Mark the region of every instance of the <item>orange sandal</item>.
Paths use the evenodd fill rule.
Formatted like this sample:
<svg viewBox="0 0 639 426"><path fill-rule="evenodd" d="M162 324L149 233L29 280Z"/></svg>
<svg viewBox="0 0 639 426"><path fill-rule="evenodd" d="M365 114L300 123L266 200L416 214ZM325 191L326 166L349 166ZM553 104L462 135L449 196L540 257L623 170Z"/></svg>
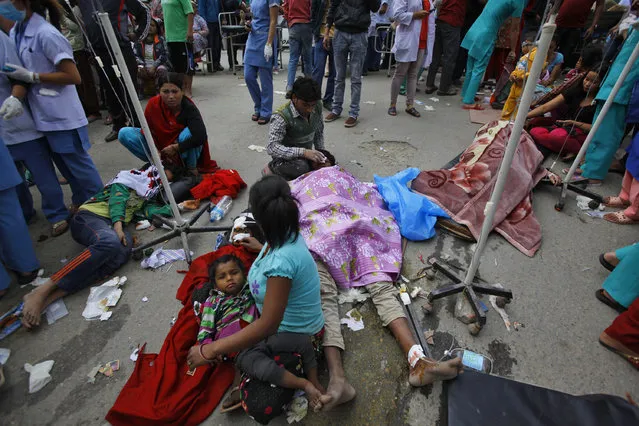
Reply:
<svg viewBox="0 0 639 426"><path fill-rule="evenodd" d="M609 196L603 198L603 203L606 207L617 208L625 208L629 206L630 206L630 202L626 200L624 200L620 197L616 196Z"/></svg>
<svg viewBox="0 0 639 426"><path fill-rule="evenodd" d="M617 224L621 224L625 225L639 223L639 220L633 219L625 215L624 211L617 211L619 212L609 213L603 216L603 219L609 222Z"/></svg>

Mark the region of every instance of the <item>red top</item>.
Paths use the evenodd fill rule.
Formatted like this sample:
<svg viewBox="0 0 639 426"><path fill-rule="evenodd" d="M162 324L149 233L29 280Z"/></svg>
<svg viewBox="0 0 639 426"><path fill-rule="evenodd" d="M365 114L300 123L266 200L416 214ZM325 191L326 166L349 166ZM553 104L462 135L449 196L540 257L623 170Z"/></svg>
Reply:
<svg viewBox="0 0 639 426"><path fill-rule="evenodd" d="M454 27L462 27L464 23L466 11L466 0L444 0L440 7L437 19L442 21Z"/></svg>
<svg viewBox="0 0 639 426"><path fill-rule="evenodd" d="M564 1L560 8L556 21L557 26L567 28L583 28L585 25L591 11L593 4L598 0L564 0Z"/></svg>
<svg viewBox="0 0 639 426"><path fill-rule="evenodd" d="M287 21L289 28L298 23L311 23L311 1L307 0L287 0L283 5L284 12L284 16Z"/></svg>
<svg viewBox="0 0 639 426"><path fill-rule="evenodd" d="M426 16L421 20L422 22L420 34L419 45L418 49L424 49L427 47L428 31L428 24L429 16ZM430 2L429 0L423 0L423 10L428 11L431 9Z"/></svg>

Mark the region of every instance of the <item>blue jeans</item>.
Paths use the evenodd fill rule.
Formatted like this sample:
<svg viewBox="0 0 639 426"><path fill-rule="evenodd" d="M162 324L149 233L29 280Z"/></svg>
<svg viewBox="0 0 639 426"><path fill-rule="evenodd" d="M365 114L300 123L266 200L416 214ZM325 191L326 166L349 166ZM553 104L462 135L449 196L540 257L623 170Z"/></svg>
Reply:
<svg viewBox="0 0 639 426"><path fill-rule="evenodd" d="M357 118L359 114L361 93L361 74L367 48L367 33L348 33L337 30L335 30L333 42L333 51L335 62L336 71L335 84L335 91L333 101L332 112L337 115L341 115L343 109L343 105L345 89L345 80L348 60L350 55L351 89L351 101L349 113L350 117Z"/></svg>
<svg viewBox="0 0 639 426"><path fill-rule="evenodd" d="M381 52L384 40L386 36L387 32L380 32L379 37L371 36L368 37L368 42L366 55L363 68L363 72L372 71L377 71L380 69L381 61Z"/></svg>
<svg viewBox="0 0 639 426"><path fill-rule="evenodd" d="M256 115L267 120L270 120L273 104L273 72L271 68L260 67L244 64L244 72L245 82L250 95L254 103L254 111ZM260 84L257 82L259 73Z"/></svg>
<svg viewBox="0 0 639 426"><path fill-rule="evenodd" d="M10 278L3 266L3 262L8 269L20 272L30 272L39 269L40 266L36 256L32 241L19 203L15 187L11 187L0 191L0 291L8 288L10 282Z"/></svg>
<svg viewBox="0 0 639 426"><path fill-rule="evenodd" d="M140 128L129 127L125 127L119 130L118 138L121 144L128 149L131 153L144 162L149 162L152 160L147 156L148 148L147 141L143 135ZM188 168L196 168L202 150L201 146L182 152L180 156L184 162L184 165ZM186 127L180 134L177 139L178 144L182 143L191 138L190 130Z"/></svg>
<svg viewBox="0 0 639 426"><path fill-rule="evenodd" d="M132 237L125 232L127 239L127 247L122 244L111 224L111 219L99 216L85 210L79 210L77 214L71 219L69 229L74 240L87 248L51 277L58 287L68 293L76 292L92 284L113 274L117 269L128 261L132 248Z"/></svg>
<svg viewBox="0 0 639 426"><path fill-rule="evenodd" d="M330 102L332 105L335 86L335 73L336 75L335 65L332 48L327 51L323 46L321 37L319 40L316 40L314 48L314 56L313 73L312 77L321 88L323 79L325 72L326 62L328 59L329 69L329 73L327 80L326 87L322 101L325 102Z"/></svg>
<svg viewBox="0 0 639 426"><path fill-rule="evenodd" d="M312 25L309 23L299 23L292 25L289 29L289 45L290 53L288 66L287 91L291 90L295 79L298 62L301 56L303 60L303 72L305 76L310 76L312 72L313 57L312 52Z"/></svg>

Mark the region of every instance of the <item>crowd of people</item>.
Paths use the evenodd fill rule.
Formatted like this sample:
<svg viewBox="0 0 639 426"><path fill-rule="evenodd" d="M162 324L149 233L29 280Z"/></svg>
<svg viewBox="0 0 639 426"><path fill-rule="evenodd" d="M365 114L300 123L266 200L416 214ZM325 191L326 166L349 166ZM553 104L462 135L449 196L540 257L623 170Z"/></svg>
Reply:
<svg viewBox="0 0 639 426"><path fill-rule="evenodd" d="M263 424L279 413L264 408L288 403L297 388L306 392L313 410L329 409L356 396L343 371L341 352L345 349L339 326L336 296L344 274L358 262L332 266L312 244L304 223L323 208L329 211L340 195L334 186L326 205L314 199L315 210L308 214L300 204L304 194L317 194L302 181L308 173L326 174L345 181L355 179L336 166L336 158L325 149L324 125L342 118L346 79L350 74L351 98L344 126L350 129L358 124L363 75L394 66L387 113L396 117L398 97L405 96L405 114L421 117L414 104L421 74L427 69L424 92L447 97L460 96L461 109L501 108L501 120L513 120L537 53L537 34L548 9L545 0L284 0L200 0L106 1L0 0L1 117L0 172L0 298L8 293L12 270L20 285L32 282L41 272L28 227L36 214L28 183L33 183L42 196L42 211L55 238L70 229L73 239L87 248L24 298L22 324L27 328L38 327L43 310L54 301L109 276L128 261L135 242L125 228L132 220L172 215L162 196L158 166L164 169L170 181L193 187L219 168L210 155L206 124L191 94L198 61L211 72L221 72L223 12L240 15L247 34L242 63L245 82L254 106L251 121L269 126L267 152L272 158L250 191L249 207L264 238L246 237L239 244L256 258L250 266L233 256L220 257L210 267L210 292L201 303L198 343L188 352L188 368L233 360L245 378L224 406L241 407ZM627 4L616 25L602 32L597 26L604 13L604 0L564 0L557 17L557 33L546 55L525 127L543 155L560 154L565 161L578 154L639 39L639 0ZM621 209L603 218L618 225L639 223L639 70L639 63L634 64L592 139L576 180L592 186L600 184L611 169L625 174L619 195L604 197L605 206ZM623 313L600 337L600 342L638 367L639 295L633 259L639 255L636 245L602 255L600 262L612 271L596 298ZM393 288L391 274L370 273L376 278L361 284L370 292L383 322L395 336L409 363L409 382L415 387L454 377L461 371L460 359L437 362L427 357L414 339ZM101 118L101 103L109 110L104 122L113 126L105 141L117 140L141 161L139 169L122 171L104 185L91 157L88 124ZM140 99L149 96L144 115L163 164L153 165L148 139L133 111L132 102L113 63L114 57L96 12L106 11ZM273 70L280 66L278 33L283 19L288 32L287 103L273 109ZM317 354L325 356L331 377L326 389L317 378ZM71 205L66 206L61 185L68 183L72 191ZM484 103L480 88L494 88L489 107ZM275 359L273 353L295 354L290 361ZM306 189L298 194L287 182L293 181ZM371 194L366 193L362 208L372 207ZM229 66L234 67L235 53L229 49ZM382 245L383 238L370 233Z"/></svg>

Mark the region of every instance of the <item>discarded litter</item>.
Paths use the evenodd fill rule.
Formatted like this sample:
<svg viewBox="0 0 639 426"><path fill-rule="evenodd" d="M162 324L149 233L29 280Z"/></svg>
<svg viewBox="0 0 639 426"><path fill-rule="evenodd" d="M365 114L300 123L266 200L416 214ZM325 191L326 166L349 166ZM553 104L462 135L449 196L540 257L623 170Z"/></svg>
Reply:
<svg viewBox="0 0 639 426"><path fill-rule="evenodd" d="M49 305L45 311L46 316L48 325L54 324L57 320L62 318L68 315L69 313L63 299L58 299Z"/></svg>
<svg viewBox="0 0 639 426"><path fill-rule="evenodd" d="M592 199L585 196L579 195L577 195L576 198L577 202L577 206L582 210L587 211L603 211L606 207L602 204L600 204L597 209L598 210L594 210L589 207L589 203L593 200Z"/></svg>
<svg viewBox="0 0 639 426"><path fill-rule="evenodd" d="M308 400L303 396L298 396L291 402L286 413L288 425L294 422L299 422L306 417L308 410Z"/></svg>
<svg viewBox="0 0 639 426"><path fill-rule="evenodd" d="M146 269L151 268L156 269L166 264L179 260L186 260L184 249L167 249L159 248L154 250L152 254L141 262L141 266Z"/></svg>
<svg viewBox="0 0 639 426"><path fill-rule="evenodd" d="M87 374L88 380L87 382L92 384L95 383L95 377L99 371L102 366L103 365L100 365L93 367L93 369Z"/></svg>
<svg viewBox="0 0 639 426"><path fill-rule="evenodd" d="M376 102L374 101L364 101L364 104L372 105L376 105Z"/></svg>
<svg viewBox="0 0 639 426"><path fill-rule="evenodd" d="M245 87L248 85L245 83L241 83L237 85L240 87Z"/></svg>
<svg viewBox="0 0 639 426"><path fill-rule="evenodd" d="M350 288L345 291L340 291L338 297L338 304L350 303L363 302L370 297L370 293L357 289L359 288Z"/></svg>
<svg viewBox="0 0 639 426"><path fill-rule="evenodd" d="M440 101L439 98L435 97L432 97L428 99L433 102L438 102Z"/></svg>
<svg viewBox="0 0 639 426"><path fill-rule="evenodd" d="M182 202L178 204L178 208L182 211L193 211L199 208L200 204L200 200L196 200L187 200Z"/></svg>
<svg viewBox="0 0 639 426"><path fill-rule="evenodd" d="M131 361L136 362L138 358L139 354L140 348L138 347L131 353L130 358Z"/></svg>
<svg viewBox="0 0 639 426"><path fill-rule="evenodd" d="M148 300L148 297L144 296L143 298L142 296L142 302L148 302L149 298Z"/></svg>
<svg viewBox="0 0 639 426"><path fill-rule="evenodd" d="M450 103L446 103L446 106L451 106L451 104Z"/></svg>
<svg viewBox="0 0 639 426"><path fill-rule="evenodd" d="M380 130L377 128L372 129L375 131L376 131Z"/></svg>
<svg viewBox="0 0 639 426"><path fill-rule="evenodd" d="M358 331L364 329L364 325L362 317L360 312L356 309L352 309L345 314L345 318L340 319L340 324L344 324L348 326L352 331Z"/></svg>
<svg viewBox="0 0 639 426"><path fill-rule="evenodd" d="M66 258L64 258L59 261L64 264L65 263L69 260Z"/></svg>
<svg viewBox="0 0 639 426"><path fill-rule="evenodd" d="M100 367L98 371L100 373L107 377L111 377L116 370L117 372L120 368L120 362L119 360L115 360L107 363Z"/></svg>
<svg viewBox="0 0 639 426"><path fill-rule="evenodd" d="M21 327L20 315L21 315L24 304L22 301L21 303L5 313L0 317L0 340L11 334L16 330Z"/></svg>
<svg viewBox="0 0 639 426"><path fill-rule="evenodd" d="M49 373L54 365L54 360L49 360L33 365L26 363L24 365L24 369L30 374L29 379L29 393L34 393L39 391L50 382L52 378Z"/></svg>
<svg viewBox="0 0 639 426"><path fill-rule="evenodd" d="M425 105L424 108L427 111L435 111L434 107L427 105Z"/></svg>
<svg viewBox="0 0 639 426"><path fill-rule="evenodd" d="M387 151L384 147L380 147L380 150L384 152L388 152Z"/></svg>
<svg viewBox="0 0 639 426"><path fill-rule="evenodd" d="M415 102L414 100L415 104L420 105L424 105L424 102L419 100L415 100Z"/></svg>
<svg viewBox="0 0 639 426"><path fill-rule="evenodd" d="M286 95L286 92L280 91L274 91L275 94L282 95Z"/></svg>
<svg viewBox="0 0 639 426"><path fill-rule="evenodd" d="M11 350L6 348L0 348L0 365L5 365L8 360L10 356Z"/></svg>
<svg viewBox="0 0 639 426"><path fill-rule="evenodd" d="M507 314L504 309L499 307L496 302L497 300L497 296L491 295L489 298L490 302L494 309L498 312L502 319L508 331L511 331L511 322ZM501 286L495 285L495 287L504 288Z"/></svg>
<svg viewBox="0 0 639 426"><path fill-rule="evenodd" d="M151 227L151 223L147 220L146 219L136 223L135 229L138 230L138 231L147 229Z"/></svg>
<svg viewBox="0 0 639 426"><path fill-rule="evenodd" d="M594 211L590 210L592 211L587 211L586 214L591 217L602 218L608 213L604 211Z"/></svg>
<svg viewBox="0 0 639 426"><path fill-rule="evenodd" d="M109 307L116 306L122 294L122 290L120 288L128 279L124 276L122 277L115 277L100 286L92 287L89 294L85 308L82 314L84 318L88 320L100 318L102 320L108 319L113 313L109 311Z"/></svg>
<svg viewBox="0 0 639 426"><path fill-rule="evenodd" d="M359 162L356 160L351 160L350 162L353 164L355 164L361 167L363 167L363 165Z"/></svg>
<svg viewBox="0 0 639 426"><path fill-rule="evenodd" d="M262 153L266 151L266 147L258 145L249 145L247 149L261 153Z"/></svg>
<svg viewBox="0 0 639 426"><path fill-rule="evenodd" d="M433 338L434 334L434 330L429 329L429 330L424 331L424 336L428 345L434 345L434 340Z"/></svg>

